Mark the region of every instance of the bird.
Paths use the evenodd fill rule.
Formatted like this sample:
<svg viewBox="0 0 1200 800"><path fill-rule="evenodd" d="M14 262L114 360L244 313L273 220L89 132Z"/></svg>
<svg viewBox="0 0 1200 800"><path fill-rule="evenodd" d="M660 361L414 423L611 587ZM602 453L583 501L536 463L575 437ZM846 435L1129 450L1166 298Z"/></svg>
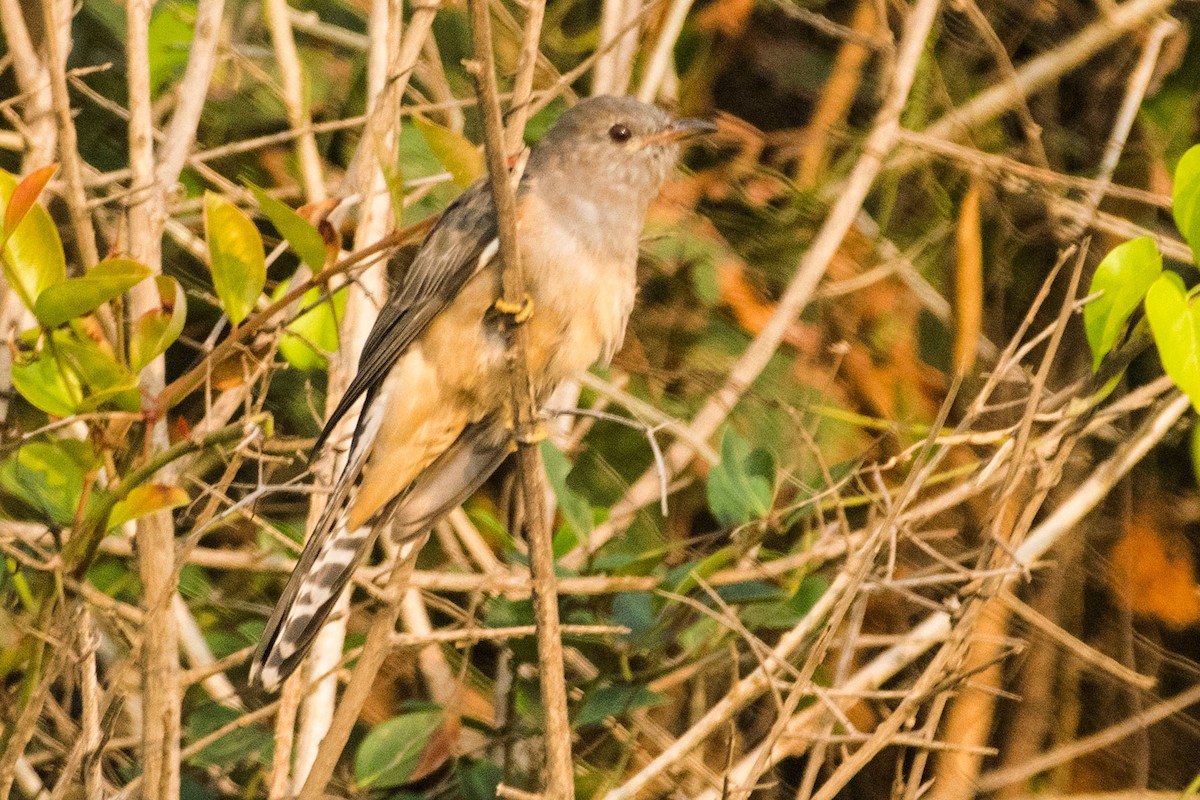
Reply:
<svg viewBox="0 0 1200 800"><path fill-rule="evenodd" d="M300 665L357 566L382 530L398 545L419 540L439 519L469 497L497 468L514 447L511 384L506 352L512 324L525 325L527 369L538 409L561 382L597 363L607 364L621 346L635 300L638 251L648 207L676 165L684 138L716 130L710 121L674 118L661 108L624 96L600 96L583 100L563 113L532 149L516 190L517 234L527 293L522 304L504 303L495 205L486 177L470 185L446 210L429 232L405 274L388 296L364 344L354 377L327 420L313 452L326 445L335 427L362 400L345 464L262 635L251 664L250 681L271 692Z"/></svg>

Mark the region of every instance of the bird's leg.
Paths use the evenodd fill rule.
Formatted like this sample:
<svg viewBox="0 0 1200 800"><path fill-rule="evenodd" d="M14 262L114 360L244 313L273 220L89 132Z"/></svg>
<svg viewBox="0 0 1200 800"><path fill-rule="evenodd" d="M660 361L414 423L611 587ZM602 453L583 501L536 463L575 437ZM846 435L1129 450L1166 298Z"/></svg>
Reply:
<svg viewBox="0 0 1200 800"><path fill-rule="evenodd" d="M534 302L529 293L525 293L520 303L512 303L502 298L496 300L493 306L498 312L511 318L514 324L521 324L525 322L532 316L534 309Z"/></svg>

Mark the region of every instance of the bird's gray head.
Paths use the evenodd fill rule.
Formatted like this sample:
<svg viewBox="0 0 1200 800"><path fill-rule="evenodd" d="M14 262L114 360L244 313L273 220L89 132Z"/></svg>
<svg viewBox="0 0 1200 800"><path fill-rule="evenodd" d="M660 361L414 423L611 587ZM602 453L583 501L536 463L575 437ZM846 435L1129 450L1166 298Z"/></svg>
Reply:
<svg viewBox="0 0 1200 800"><path fill-rule="evenodd" d="M601 96L584 100L564 113L533 150L527 172L541 183L563 183L552 188L603 196L614 193L643 212L662 186L679 155L680 141L688 136L716 129L711 123L698 120L676 120L661 109L629 97Z"/></svg>

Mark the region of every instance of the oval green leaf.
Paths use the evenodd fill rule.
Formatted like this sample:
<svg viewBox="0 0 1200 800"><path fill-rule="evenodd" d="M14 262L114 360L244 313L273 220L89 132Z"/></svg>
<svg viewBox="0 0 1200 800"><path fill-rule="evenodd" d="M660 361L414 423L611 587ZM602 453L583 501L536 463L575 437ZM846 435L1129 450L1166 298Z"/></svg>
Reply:
<svg viewBox="0 0 1200 800"><path fill-rule="evenodd" d="M328 355L336 351L339 345L338 331L339 321L343 318L346 299L345 287L338 289L332 296L322 301L323 287L313 287L301 297L298 308L304 309L297 318L289 322L280 341L280 352L292 367L304 370L320 370L325 368ZM281 283L273 295L273 301L283 296L293 282L308 280L309 272L302 268L291 280Z"/></svg>
<svg viewBox="0 0 1200 800"><path fill-rule="evenodd" d="M573 467L571 460L548 439L541 443L540 448L547 477L557 501L558 507L578 538L586 540L594 528L594 515L592 507L587 497L571 488L568 483L567 478Z"/></svg>
<svg viewBox="0 0 1200 800"><path fill-rule="evenodd" d="M1121 244L1108 253L1098 266L1089 289L1089 295L1101 293L1084 308L1084 321L1087 340L1092 354L1094 372L1117 342L1130 316L1142 301L1147 291L1162 272L1162 256L1152 238L1142 237Z"/></svg>
<svg viewBox="0 0 1200 800"><path fill-rule="evenodd" d="M54 333L55 351L72 375L77 376L87 391L76 407L76 412L89 412L104 406L113 406L125 411L136 412L140 407L140 397L135 376L122 364L118 361L109 349L86 337L74 335L72 331L63 329Z"/></svg>
<svg viewBox="0 0 1200 800"><path fill-rule="evenodd" d="M450 129L418 116L413 116L413 124L425 139L430 149L439 162L452 176L455 183L463 187L468 186L484 174L485 170L484 158L478 147L463 136Z"/></svg>
<svg viewBox="0 0 1200 800"><path fill-rule="evenodd" d="M83 383L76 374L59 363L48 349L43 351L30 360L14 362L10 371L14 388L33 406L53 416L64 417L77 413L80 400L83 394Z"/></svg>
<svg viewBox="0 0 1200 800"><path fill-rule="evenodd" d="M424 751L444 723L444 714L439 708L403 714L384 721L371 730L356 753L355 762L355 777L360 788L383 788L403 785L411 780L420 762Z"/></svg>
<svg viewBox="0 0 1200 800"><path fill-rule="evenodd" d="M1194 406L1200 409L1200 315L1188 298L1181 278L1174 273L1164 272L1148 290L1145 300L1146 315L1165 371L1178 387L1191 399Z"/></svg>
<svg viewBox="0 0 1200 800"><path fill-rule="evenodd" d="M46 327L57 327L71 319L85 315L124 293L152 273L144 264L127 259L109 259L96 265L83 277L71 278L48 287L39 294L35 302L34 313L40 323Z"/></svg>
<svg viewBox="0 0 1200 800"><path fill-rule="evenodd" d="M133 372L139 372L172 344L182 332L186 319L186 298L181 286L174 278L167 276L157 276L155 280L160 299L160 307L144 314L134 323L130 341L130 364Z"/></svg>
<svg viewBox="0 0 1200 800"><path fill-rule="evenodd" d="M0 463L0 490L16 499L41 521L49 520L60 526L72 525L83 490L84 472L91 468L92 453L88 442L66 439L39 441L23 445L12 455Z"/></svg>
<svg viewBox="0 0 1200 800"><path fill-rule="evenodd" d="M180 487L161 484L149 484L133 488L125 499L117 502L110 512L108 523L108 530L130 521L158 511L179 507L189 502L189 495Z"/></svg>
<svg viewBox="0 0 1200 800"><path fill-rule="evenodd" d="M1174 218L1180 231L1191 248L1196 264L1200 265L1200 145L1195 145L1188 150L1179 161L1175 170L1172 198Z"/></svg>
<svg viewBox="0 0 1200 800"><path fill-rule="evenodd" d="M234 325L240 324L249 314L262 293L266 278L265 257L261 237L252 220L236 206L215 193L207 192L204 198L204 221L214 285L223 308Z"/></svg>
<svg viewBox="0 0 1200 800"><path fill-rule="evenodd" d="M325 244L317 228L288 206L269 195L266 191L252 183L246 183L257 200L261 211L272 223L278 232L288 243L291 248L314 273L320 272L324 266L326 255Z"/></svg>
<svg viewBox="0 0 1200 800"><path fill-rule="evenodd" d="M44 289L65 279L66 274L64 253L56 227L48 212L41 206L34 203L26 207L21 214L14 213L14 217L21 216L20 222L11 230L5 229L6 239L2 250L4 275L16 291L23 304L32 312L37 298ZM18 181L12 174L0 170L0 199L7 219L10 202L22 205L26 202L17 192Z"/></svg>
<svg viewBox="0 0 1200 800"><path fill-rule="evenodd" d="M593 689L587 693L582 704L573 721L573 727L579 728L600 723L609 718L641 708L659 706L669 702L667 697L644 686L634 685L615 685Z"/></svg>
<svg viewBox="0 0 1200 800"><path fill-rule="evenodd" d="M710 470L707 483L707 495L710 508L714 515L724 526L740 525L765 516L772 508L774 497L775 468L773 458L765 449L754 449L731 429L727 428L721 442L721 461Z"/></svg>

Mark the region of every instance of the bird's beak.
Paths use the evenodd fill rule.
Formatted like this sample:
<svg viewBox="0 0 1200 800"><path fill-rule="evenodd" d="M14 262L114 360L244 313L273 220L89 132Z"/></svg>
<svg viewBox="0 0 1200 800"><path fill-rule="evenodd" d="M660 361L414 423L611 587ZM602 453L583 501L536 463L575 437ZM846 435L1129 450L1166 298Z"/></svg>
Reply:
<svg viewBox="0 0 1200 800"><path fill-rule="evenodd" d="M643 141L643 146L662 141L674 142L700 135L717 131L717 126L713 123L705 120L695 119L680 119L674 121L664 130L648 137Z"/></svg>
<svg viewBox="0 0 1200 800"><path fill-rule="evenodd" d="M667 133L674 139L684 139L692 136L716 132L718 127L710 121L697 119L682 119L674 121L668 128Z"/></svg>

